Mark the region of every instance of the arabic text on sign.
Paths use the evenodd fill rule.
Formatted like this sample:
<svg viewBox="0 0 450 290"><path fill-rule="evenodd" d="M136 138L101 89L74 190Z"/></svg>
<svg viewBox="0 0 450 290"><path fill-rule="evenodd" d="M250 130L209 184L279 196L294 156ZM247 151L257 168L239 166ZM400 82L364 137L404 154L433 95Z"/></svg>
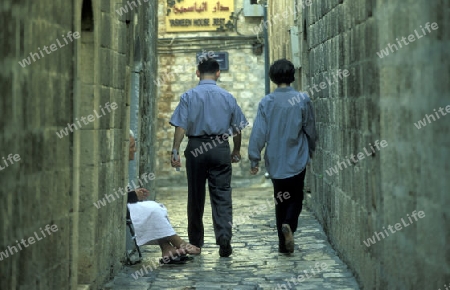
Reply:
<svg viewBox="0 0 450 290"><path fill-rule="evenodd" d="M231 9L228 7L220 5L220 1L218 1L216 6L213 8L213 12L222 11L228 11Z"/></svg>
<svg viewBox="0 0 450 290"><path fill-rule="evenodd" d="M179 8L175 6L173 7L175 14L181 13L194 12L200 12L207 11L207 2L203 2L201 5L197 6L197 2L195 2L194 6L188 7L181 7Z"/></svg>

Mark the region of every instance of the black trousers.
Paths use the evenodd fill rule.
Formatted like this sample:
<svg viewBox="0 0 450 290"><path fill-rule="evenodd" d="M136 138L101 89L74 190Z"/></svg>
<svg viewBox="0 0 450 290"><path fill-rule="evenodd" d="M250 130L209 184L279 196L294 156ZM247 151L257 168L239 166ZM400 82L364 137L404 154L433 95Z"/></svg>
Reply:
<svg viewBox="0 0 450 290"><path fill-rule="evenodd" d="M208 138L190 138L185 151L186 165L188 185L188 203L187 207L188 217L188 232L189 242L195 246L202 247L204 243L204 230L203 219L205 200L205 182L208 180L213 223L216 241L216 245L220 236L224 236L231 240L232 234L232 190L230 185L232 173L230 144L226 141L222 140L219 141Z"/></svg>
<svg viewBox="0 0 450 290"><path fill-rule="evenodd" d="M299 216L302 210L302 204L304 197L303 191L304 187L304 181L306 169L300 173L292 177L284 179L272 179L274 190L276 220L280 249L285 249L285 239L281 228L282 224L289 224L293 233L297 230Z"/></svg>

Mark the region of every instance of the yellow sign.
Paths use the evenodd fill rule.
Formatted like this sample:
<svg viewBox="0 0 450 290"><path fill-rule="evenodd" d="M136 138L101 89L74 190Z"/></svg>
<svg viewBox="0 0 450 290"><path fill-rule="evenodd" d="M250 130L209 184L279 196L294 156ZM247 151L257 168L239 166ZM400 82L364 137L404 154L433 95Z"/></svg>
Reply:
<svg viewBox="0 0 450 290"><path fill-rule="evenodd" d="M227 25L230 20L231 13L234 12L234 0L175 0L168 0L166 8L166 32L185 32L208 31L215 31L222 26L222 29L227 29Z"/></svg>

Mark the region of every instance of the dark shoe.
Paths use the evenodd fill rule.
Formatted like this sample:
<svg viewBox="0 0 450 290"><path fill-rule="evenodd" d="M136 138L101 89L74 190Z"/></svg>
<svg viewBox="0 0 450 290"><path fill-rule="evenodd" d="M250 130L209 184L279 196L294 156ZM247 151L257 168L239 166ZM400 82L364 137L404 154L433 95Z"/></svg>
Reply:
<svg viewBox="0 0 450 290"><path fill-rule="evenodd" d="M284 235L285 239L285 246L286 250L290 253L293 253L294 251L294 240L292 232L290 226L287 224L282 224L282 231Z"/></svg>
<svg viewBox="0 0 450 290"><path fill-rule="evenodd" d="M194 257L189 256L185 255L181 255L183 256L180 256L180 260L183 261L190 261L194 260Z"/></svg>
<svg viewBox="0 0 450 290"><path fill-rule="evenodd" d="M219 253L220 257L229 257L232 253L232 248L230 244L230 240L228 238L224 237L220 237L218 242L220 246Z"/></svg>
<svg viewBox="0 0 450 290"><path fill-rule="evenodd" d="M284 247L279 247L278 249L278 253L285 254L290 254L290 252L283 246Z"/></svg>
<svg viewBox="0 0 450 290"><path fill-rule="evenodd" d="M179 256L172 258L173 257L169 257L168 256L169 260L167 263L162 257L159 261L161 265L168 264L185 264L186 262L186 260L184 260L180 257Z"/></svg>

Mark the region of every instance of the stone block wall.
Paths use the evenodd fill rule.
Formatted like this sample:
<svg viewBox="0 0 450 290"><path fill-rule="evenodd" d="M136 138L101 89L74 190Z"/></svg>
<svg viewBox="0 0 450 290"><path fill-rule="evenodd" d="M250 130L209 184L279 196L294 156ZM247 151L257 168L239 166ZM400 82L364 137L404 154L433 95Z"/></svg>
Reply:
<svg viewBox="0 0 450 290"><path fill-rule="evenodd" d="M450 73L449 69L450 21L449 13L450 5L449 1L425 1L380 1L376 3L374 15L378 26L378 49L385 49L395 42L398 46L398 52L394 47L389 56L381 58L377 55L377 64L365 68L366 79L375 74L379 76L379 106L380 138L389 141L389 146L386 150L386 154L380 154L381 204L380 210L373 210L367 215L368 233L370 228L380 231L382 226L399 222L402 217L409 223L405 215L411 215L414 210L423 211L426 216L406 227L379 245L369 248L366 255L380 267L380 276L377 281L381 288L417 288L444 289L444 283L448 286L450 279L450 263L448 248L450 215L446 207L450 200L449 190L450 182L448 178L450 151L449 116L442 115L450 113ZM416 128L417 121L425 119L427 123L426 127ZM397 38L403 42L402 46L397 43ZM406 46L403 37L407 38ZM366 49L371 45L366 43Z"/></svg>
<svg viewBox="0 0 450 290"><path fill-rule="evenodd" d="M117 104L118 109L106 114L86 128L74 133L74 162L74 196L78 198L78 247L78 284L91 285L98 285L121 267L120 258L124 253L123 234L123 219L124 199L110 198L111 202L98 209L92 204L103 198L105 194L110 194L127 183L127 159L126 150L128 142L129 114L127 85L125 80L129 78L129 47L134 44L128 40L127 33L132 32L114 11L115 6L107 3L93 2L89 8L89 1L84 1L80 7L82 38L78 47L77 68L78 76L76 89L80 90L80 97L74 100L75 117L88 115L92 108L103 108L108 102ZM114 30L115 26L123 26L122 30ZM110 65L118 67L112 70Z"/></svg>
<svg viewBox="0 0 450 290"><path fill-rule="evenodd" d="M3 95L0 107L0 156L1 162L0 181L2 185L0 211L0 289L76 289L80 287L95 289L121 269L125 251L125 230L126 196L115 197L114 191L127 184L130 66L133 55L135 34L145 30L136 30L133 11L121 18L116 12L117 6L127 5L123 2L77 0L64 3L46 1L25 3L6 0L0 8L4 24L0 36L5 41L1 48L3 68L0 80ZM110 201L98 210L93 204L110 193ZM31 54L35 57L25 66L23 60ZM68 128L68 124L73 124L67 133L62 135L60 131ZM68 31L79 36L69 39ZM9 153L13 158L13 163L7 160ZM3 166L5 159L9 167ZM24 238L25 244L18 245Z"/></svg>
<svg viewBox="0 0 450 290"><path fill-rule="evenodd" d="M142 69L139 73L140 77L140 81L139 114L138 118L139 120L140 134L138 150L139 157L139 171L140 175L153 173L157 179L156 170L156 161L158 158L156 133L157 117L157 87L154 82L158 77L158 64L157 49L158 27L158 3L155 1L149 1L138 11L138 24L136 36L136 40L137 54L135 59L140 61ZM155 200L155 194L156 182L152 181L144 186L150 190L150 198Z"/></svg>
<svg viewBox="0 0 450 290"><path fill-rule="evenodd" d="M447 177L450 138L445 107L450 106L448 72L449 19L448 13L450 6L446 1L379 1L363 0L357 1L339 0L331 1L297 0L294 5L301 6L296 18L289 22L273 23L271 41L282 42L280 34L290 25L298 25L300 33L298 41L303 45L302 55L301 82L294 85L308 92L313 99L319 136L318 148L307 175L307 183L312 190L308 203L323 225L332 243L356 274L363 289L443 289L450 277L450 268L446 244L450 234L448 223L449 216L445 208L449 198L448 192L449 182ZM269 15L276 15L292 9L292 1L271 2ZM274 46L270 57L284 56L287 48ZM423 124L418 130L419 119ZM369 237L375 244L369 243Z"/></svg>
<svg viewBox="0 0 450 290"><path fill-rule="evenodd" d="M76 286L76 281L68 282L68 277L76 273L76 251L70 250L74 240L73 225L79 221L74 217L72 178L74 160L72 151L73 135L59 139L55 133L57 128L65 126L74 119L73 105L74 93L74 73L75 65L73 57L77 40L66 46L61 35L74 30L73 5L51 5L50 2L26 3L6 0L0 7L3 28L0 34L4 44L0 47L2 58L2 70L0 85L3 94L0 109L1 129L0 146L1 158L11 154L20 156L20 160L0 171L1 196L0 211L0 251L3 259L0 263L0 289L69 289L65 286ZM56 39L60 40L65 47L60 47L49 55L42 49L50 44L55 44ZM19 63L25 58L30 57L30 53L38 53L30 63L23 68ZM49 233L44 230L46 225L56 225L58 231ZM20 244L22 238L28 246L17 244L16 239ZM39 52L38 47L43 50L44 58ZM53 14L53 9L60 11ZM4 168L3 158L1 163Z"/></svg>
<svg viewBox="0 0 450 290"><path fill-rule="evenodd" d="M327 232L332 243L354 270L362 286L368 289L397 289L395 288L379 288L380 278L380 265L375 260L383 261L381 255L373 259L368 258L368 250L362 241L372 235L375 230L381 230L384 225L383 217L380 168L380 158L390 147L384 148L369 156L365 155L365 149L372 153L369 143L383 140L380 130L379 85L379 76L376 56L378 24L374 16L375 8L371 1L341 2L313 1L311 6L303 10L302 21L306 27L303 31L305 43L303 82L310 87L319 86L317 90L313 89L309 92L314 100L319 141L317 151L308 176L312 194L311 206ZM347 77L339 77L324 89L320 89L320 84L334 78L342 70L349 71ZM364 159L347 162L348 158L362 152ZM337 162L341 162L337 174L329 171L337 166ZM369 224L370 215L378 225ZM381 243L374 246L381 247Z"/></svg>

